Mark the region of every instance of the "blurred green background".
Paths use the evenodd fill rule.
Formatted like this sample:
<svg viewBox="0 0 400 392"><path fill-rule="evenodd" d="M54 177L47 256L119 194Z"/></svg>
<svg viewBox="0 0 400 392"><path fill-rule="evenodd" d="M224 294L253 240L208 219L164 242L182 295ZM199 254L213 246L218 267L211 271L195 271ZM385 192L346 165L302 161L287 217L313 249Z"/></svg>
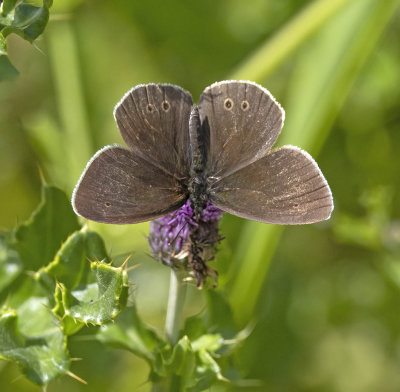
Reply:
<svg viewBox="0 0 400 392"><path fill-rule="evenodd" d="M219 290L226 292L240 326L257 320L255 329L238 354L241 375L250 381L244 391L400 391L400 382L400 74L400 1L384 0L283 0L215 0L191 1L65 0L54 3L50 23L36 48L12 35L8 39L10 58L21 73L17 80L0 84L0 226L9 229L27 218L40 200L40 171L48 182L61 187L70 194L89 157L106 144L123 143L112 116L113 107L130 87L140 83L165 82L177 84L192 92L195 101L205 87L215 81L231 78L253 80L268 88L286 110L286 123L277 144L296 144L314 154L331 187L336 205L331 220L315 225L284 228L250 222L225 214L220 227L225 238L215 264L220 274ZM128 353L105 348L88 336L81 334L70 339L71 356L84 359L73 364L72 371L90 382L87 387L65 376L50 386L47 391L149 391L147 364ZM147 256L147 224L124 226L88 225L102 234L115 259L131 253L134 264L140 264L130 274L138 307L143 319L163 330L170 272ZM24 379L14 365L0 361L0 391L36 391L40 389ZM193 315L205 306L203 293L190 286L184 314ZM214 387L215 391L235 389Z"/></svg>

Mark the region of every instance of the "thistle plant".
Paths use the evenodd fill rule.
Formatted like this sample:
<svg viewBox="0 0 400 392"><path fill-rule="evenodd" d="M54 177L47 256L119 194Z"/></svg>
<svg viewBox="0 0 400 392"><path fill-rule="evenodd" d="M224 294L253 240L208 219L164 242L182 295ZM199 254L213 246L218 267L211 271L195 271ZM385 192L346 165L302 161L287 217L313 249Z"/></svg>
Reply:
<svg viewBox="0 0 400 392"><path fill-rule="evenodd" d="M220 293L208 291L210 305L206 314L200 314L185 321L184 326L180 324L183 301L182 280L177 279L171 289L181 291L175 299L179 306L174 308L170 302L167 318L167 336L162 336L153 328L141 320L129 289L127 262L115 267L98 234L79 224L66 195L57 188L43 185L42 201L30 218L11 231L3 233L0 244L0 292L2 304L0 311L0 358L17 363L24 375L36 384L45 387L63 374L85 383L83 378L73 372L69 343L77 333L85 329L105 345L115 346L127 350L144 359L150 367L149 381L162 390L177 391L199 391L209 387L218 381L227 382L217 361L232 354L234 347L247 336L239 332L232 319L225 336L217 332L206 332L219 325L219 320L210 314L218 315L214 309L229 309L227 302ZM221 212L208 204L199 222L194 221L190 206L185 205L178 211L152 223L152 232L149 238L153 250L161 257L163 262L171 261L172 274L182 270L201 284L208 275L212 274L207 266L200 275L181 259L172 256L185 251L189 260L191 236L208 251L202 255L203 260L210 260L214 255L216 243L220 240L217 227ZM180 235L180 245L171 245L160 233L174 232L173 236ZM205 235L205 230L215 237L212 243ZM185 225L185 230L180 230L181 224ZM197 227L203 227L200 235ZM171 257L167 257L171 248Z"/></svg>
<svg viewBox="0 0 400 392"><path fill-rule="evenodd" d="M18 71L10 61L8 57L7 46L7 37L11 34L16 34L28 42L33 43L43 32L49 20L49 10L54 0L44 0L41 7L33 5L28 1L5 0L0 2L0 82L8 79L12 79L18 75Z"/></svg>
<svg viewBox="0 0 400 392"><path fill-rule="evenodd" d="M238 348L247 337L251 328L240 330L232 315L239 319L241 327L257 316L254 312L275 246L282 231L280 226L267 226L245 221L238 247L246 252L233 252L232 263L236 268L229 294L221 290L209 289L207 282L216 287L217 273L208 263L214 258L222 237L218 229L218 220L222 213L218 206L208 202L200 208L191 205L187 194L174 205L175 210L161 209L151 222L148 240L153 257L171 269L171 284L165 332L156 330L142 320L137 311L133 291L129 291L129 284L127 264L116 263L107 250L101 237L79 222L70 207L69 198L58 188L43 185L42 201L29 219L0 236L0 358L16 363L27 378L46 389L59 376L68 375L83 383L84 374L75 374L71 344L77 333L90 335L105 345L125 350L149 363L149 378L154 390L187 391L203 391L218 383L248 390L246 380L241 379L241 365L238 361ZM331 19L334 23L322 34L318 34L318 41L297 55L302 81L293 77L295 88L288 93L291 118L285 127L284 141L297 144L314 152L320 148L334 119L370 53L374 53L375 44L396 9L394 0L372 6L372 1L358 2L319 0L309 5L291 20L229 76L233 79L250 79L262 82L314 33ZM31 42L44 30L51 1L44 1L42 7L31 6L28 1L0 0L0 78L6 78L16 73L7 56L6 37L13 32ZM87 108L83 105L70 105L75 99L57 99L60 112L65 113L65 132L52 131L59 136L57 146L65 145L72 162L81 167L89 155L75 150L77 141L91 135L82 135L84 126L66 126L71 118L82 119ZM206 306L203 311L183 321L184 292L192 282L200 289L197 293L205 298ZM43 163L49 173L61 155L43 134L38 140L38 147L56 159ZM54 74L59 81L64 79L64 62L53 62L52 68L61 67ZM225 108L248 109L243 100L236 106L228 99ZM53 50L65 51L55 34ZM70 163L69 172L75 182L77 176ZM181 191L182 180L173 185ZM74 82L62 85L73 90ZM65 89L59 89L58 95L65 94ZM168 105L163 105L162 110L168 111ZM229 304L224 295L230 295ZM200 180L203 173L195 174ZM104 203L104 209L112 207ZM114 193L119 189L110 187ZM72 130L80 133L68 134Z"/></svg>
<svg viewBox="0 0 400 392"><path fill-rule="evenodd" d="M212 260L216 257L217 245L222 239L219 233L218 222L222 215L222 211L215 207L208 201L206 207L202 212L200 218L197 220L189 199L181 208L151 222L150 227L150 233L148 239L152 255L163 264L175 269L188 272L190 276L196 280L198 289L202 287L208 277L212 277L217 282L217 272L205 263Z"/></svg>

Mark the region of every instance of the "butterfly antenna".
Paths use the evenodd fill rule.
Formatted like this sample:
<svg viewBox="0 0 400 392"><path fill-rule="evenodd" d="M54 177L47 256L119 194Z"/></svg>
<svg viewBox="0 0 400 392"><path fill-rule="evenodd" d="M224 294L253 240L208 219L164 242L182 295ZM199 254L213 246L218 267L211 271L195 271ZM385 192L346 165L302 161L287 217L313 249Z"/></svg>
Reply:
<svg viewBox="0 0 400 392"><path fill-rule="evenodd" d="M188 222L185 222L180 229L176 235L173 239L173 240L167 245L172 246L170 245L175 246L175 244L182 231L185 227L187 224L188 226Z"/></svg>

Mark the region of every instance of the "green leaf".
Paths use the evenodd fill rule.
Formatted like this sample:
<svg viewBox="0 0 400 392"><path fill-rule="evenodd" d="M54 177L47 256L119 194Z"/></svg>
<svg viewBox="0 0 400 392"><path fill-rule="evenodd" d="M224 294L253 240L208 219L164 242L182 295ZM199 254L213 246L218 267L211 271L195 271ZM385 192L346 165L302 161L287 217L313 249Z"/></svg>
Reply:
<svg viewBox="0 0 400 392"><path fill-rule="evenodd" d="M7 55L7 43L5 38L0 32L0 56L3 55Z"/></svg>
<svg viewBox="0 0 400 392"><path fill-rule="evenodd" d="M109 258L107 254L103 240L96 232L77 231L70 236L58 252L54 260L47 266L38 271L36 275L39 282L46 288L49 293L54 294L55 304L53 311L62 319L63 329L65 334L70 335L75 333L84 326L84 321L71 316L66 311L66 305L64 300L73 296L73 290L77 290L81 291L88 287L92 289L96 286L96 275L90 267L90 261L102 261L109 262ZM119 296L120 302L119 308L125 306L125 301L122 297L121 290L118 286L112 295ZM104 315L92 314L92 319L104 319ZM94 308L91 310L104 311L104 306L99 308ZM122 288L122 292L126 289Z"/></svg>
<svg viewBox="0 0 400 392"><path fill-rule="evenodd" d="M14 9L16 4L18 0L4 0L2 6L2 15L6 16L6 15Z"/></svg>
<svg viewBox="0 0 400 392"><path fill-rule="evenodd" d="M12 64L6 55L1 55L0 53L0 82L3 81L7 80L11 81L15 79L18 75L19 73L15 67Z"/></svg>
<svg viewBox="0 0 400 392"><path fill-rule="evenodd" d="M40 280L45 280L44 276L49 275L53 278L54 286L50 287L53 291L55 287L55 280L64 285L67 289L72 290L76 289L79 285L83 285L95 282L94 275L90 276L90 261L101 261L109 263L110 259L106 252L104 243L101 237L96 232L82 231L77 231L70 236L57 253L55 259L47 266L42 268L38 273L40 276Z"/></svg>
<svg viewBox="0 0 400 392"><path fill-rule="evenodd" d="M23 2L16 6L14 12L8 11L8 17L0 19L0 26L3 26L2 32L5 38L9 34L13 33L17 34L26 40L32 43L38 36L42 34L49 20L49 9L52 3L48 1L44 1L43 6L39 7Z"/></svg>
<svg viewBox="0 0 400 392"><path fill-rule="evenodd" d="M85 325L83 322L79 322L71 316L66 315L63 300L63 293L61 285L57 285L54 293L55 305L52 309L53 313L58 316L62 323L62 329L64 334L68 336L76 333Z"/></svg>
<svg viewBox="0 0 400 392"><path fill-rule="evenodd" d="M101 326L96 338L103 343L118 348L125 349L146 360L151 364L155 366L159 356L161 355L161 351L166 347L166 342L158 336L154 329L143 322L139 317L134 306L130 306L125 309L119 314L114 323L109 323Z"/></svg>
<svg viewBox="0 0 400 392"><path fill-rule="evenodd" d="M36 270L52 261L55 256L57 251L70 234L79 228L78 220L71 207L69 200L64 192L54 187L43 185L42 190L42 200L38 207L27 221L19 226L15 231L14 235L13 248L18 252L23 263L26 269Z"/></svg>
<svg viewBox="0 0 400 392"><path fill-rule="evenodd" d="M223 338L231 338L236 334L238 330L236 326L235 322L233 318L233 312L231 307L226 298L225 293L219 290L208 290L206 298L207 298L207 311L204 318L207 326L207 331L217 331L225 337Z"/></svg>
<svg viewBox="0 0 400 392"><path fill-rule="evenodd" d="M27 301L32 297L46 297L49 304L51 305L52 297L38 282L35 278L34 274L28 273L21 273L18 277L9 288L3 293L7 294L4 305L12 309L18 309Z"/></svg>
<svg viewBox="0 0 400 392"><path fill-rule="evenodd" d="M183 336L174 347L172 353L170 360L168 362L168 368L171 373L171 371L175 374L181 376L185 379L191 379L191 376L195 369L195 355L193 350L191 346L189 338L187 336Z"/></svg>
<svg viewBox="0 0 400 392"><path fill-rule="evenodd" d="M18 34L22 33L23 38L31 42L33 42L44 30L47 24L49 17L49 9L45 6L41 7L37 7L27 4L22 3L16 7L12 27L17 28L20 32L14 31Z"/></svg>
<svg viewBox="0 0 400 392"><path fill-rule="evenodd" d="M205 293L207 302L206 310L203 315L195 315L186 319L183 330L183 334L188 336L193 343L204 335L208 333L218 332L218 336L222 336L226 339L231 339L237 334L238 329L233 318L233 313L224 293L219 290L209 290Z"/></svg>
<svg viewBox="0 0 400 392"><path fill-rule="evenodd" d="M18 72L14 66L13 66L8 58L7 53L7 46L6 39L0 32L0 82L4 80L13 80L18 74Z"/></svg>
<svg viewBox="0 0 400 392"><path fill-rule="evenodd" d="M196 368L196 355L192 349L190 342L187 336L183 336L174 347L170 359L165 362L167 369L167 373L169 376L169 390L179 392L187 391L187 387L196 383L194 376Z"/></svg>
<svg viewBox="0 0 400 392"><path fill-rule="evenodd" d="M10 285L21 273L23 268L21 261L17 252L12 249L8 247L4 238L0 236L0 293Z"/></svg>
<svg viewBox="0 0 400 392"><path fill-rule="evenodd" d="M35 275L36 279L40 282L50 295L54 295L55 300L54 311L63 321L64 333L73 334L85 324L91 324L100 325L115 318L122 308L126 305L127 293L127 273L121 268L115 268L108 264L110 260L107 254L103 240L97 233L81 230L72 234L57 253L55 259L48 265L40 269Z"/></svg>
<svg viewBox="0 0 400 392"><path fill-rule="evenodd" d="M217 379L226 380L222 375L220 367L209 352L206 347L215 349L221 347L221 336L211 335L207 335L203 338L201 338L196 342L191 343L187 336L182 337L174 347L172 353L171 358L165 362L167 369L167 373L170 378L170 390L177 391L202 391L211 387Z"/></svg>
<svg viewBox="0 0 400 392"><path fill-rule="evenodd" d="M207 328L204 319L204 317L198 315L194 315L186 319L185 322L183 329L183 334L189 337L190 340L193 341L197 339L202 336L202 335L207 333Z"/></svg>
<svg viewBox="0 0 400 392"><path fill-rule="evenodd" d="M213 353L220 349L224 343L224 341L223 337L219 334L205 334L196 340L192 342L192 347L194 351L206 350Z"/></svg>
<svg viewBox="0 0 400 392"><path fill-rule="evenodd" d="M66 339L61 330L61 326L58 320L48 307L48 303L46 298L33 297L28 300L18 309L18 313L12 310L2 310L0 317L0 356L4 359L17 363L23 373L31 380L40 385L46 385L56 378L67 373L69 368L70 362L66 346Z"/></svg>
<svg viewBox="0 0 400 392"><path fill-rule="evenodd" d="M88 276L87 282L83 285L80 285L73 290L69 290L66 286L60 283L63 305L66 314L77 321L87 324L100 325L112 320L118 315L125 301L127 287L126 286L126 271L120 268L116 268L101 262L90 262L91 273Z"/></svg>
<svg viewBox="0 0 400 392"><path fill-rule="evenodd" d="M216 380L229 381L222 375L220 366L218 364L208 351L204 349L197 352L197 362L195 378L197 380L195 385L187 390L194 392L207 390L214 384Z"/></svg>
<svg viewBox="0 0 400 392"><path fill-rule="evenodd" d="M13 80L19 73L7 57L6 42L6 37L11 34L15 33L31 43L42 34L49 20L49 9L52 4L52 0L44 0L42 8L30 4L26 1L21 2L17 5L18 0L4 0L1 5L0 22L0 82L4 80Z"/></svg>

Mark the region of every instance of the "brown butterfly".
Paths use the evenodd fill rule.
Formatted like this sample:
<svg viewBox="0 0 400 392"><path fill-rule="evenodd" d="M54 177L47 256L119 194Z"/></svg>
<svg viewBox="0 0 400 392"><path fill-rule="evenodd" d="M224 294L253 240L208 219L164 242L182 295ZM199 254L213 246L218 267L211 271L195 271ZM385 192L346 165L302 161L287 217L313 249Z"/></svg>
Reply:
<svg viewBox="0 0 400 392"><path fill-rule="evenodd" d="M149 84L137 86L128 91L114 110L114 116L127 147L107 146L97 152L88 164L73 192L72 202L75 212L88 219L104 223L125 224L152 220L180 208L189 198L195 212L198 217L208 201L222 210L241 217L267 223L286 224L301 224L318 222L329 218L333 208L332 195L329 186L317 164L308 153L294 146L286 146L276 149L271 149L279 134L284 122L284 111L268 91L255 83L246 81L222 81L207 87L201 95L198 106L194 105L190 93L177 86L166 84Z"/></svg>

